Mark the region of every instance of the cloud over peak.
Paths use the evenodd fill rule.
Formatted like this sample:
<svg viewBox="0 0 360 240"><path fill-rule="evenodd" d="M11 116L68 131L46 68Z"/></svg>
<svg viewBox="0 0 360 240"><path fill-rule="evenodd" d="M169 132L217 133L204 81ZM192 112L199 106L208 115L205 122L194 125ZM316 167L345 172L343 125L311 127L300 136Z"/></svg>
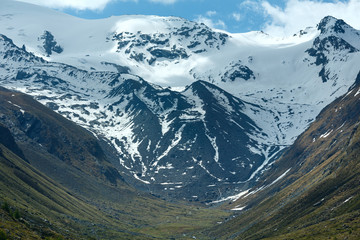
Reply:
<svg viewBox="0 0 360 240"><path fill-rule="evenodd" d="M314 26L319 23L322 18L329 15L341 19L343 19L349 24L355 28L359 29L360 27L359 17L360 5L360 0L352 0L345 2L337 1L329 2L306 0L288 0L284 8L281 8L266 1L262 2L261 4L269 20L264 27L264 31L272 35L279 36L288 36L293 34L300 30L310 26Z"/></svg>

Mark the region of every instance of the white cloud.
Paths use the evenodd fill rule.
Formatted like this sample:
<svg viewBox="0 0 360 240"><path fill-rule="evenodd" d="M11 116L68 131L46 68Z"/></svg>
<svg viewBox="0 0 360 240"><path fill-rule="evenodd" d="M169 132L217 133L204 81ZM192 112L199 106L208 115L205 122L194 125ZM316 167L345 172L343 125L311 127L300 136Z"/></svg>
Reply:
<svg viewBox="0 0 360 240"><path fill-rule="evenodd" d="M18 1L30 3L34 4L48 7L53 8L71 8L79 10L87 10L85 9L94 10L100 10L104 9L106 5L115 0L18 0ZM135 2L138 0L130 0Z"/></svg>
<svg viewBox="0 0 360 240"><path fill-rule="evenodd" d="M360 29L359 13L360 11L360 0L350 0L346 2L341 2L337 1L333 2L328 2L305 0L289 0L283 9L277 6L272 5L266 1L261 4L266 14L270 17L270 21L265 26L264 31L272 35L279 36L288 36L293 34L300 30L310 26L316 26L323 17L330 15L343 20L353 27L359 29Z"/></svg>
<svg viewBox="0 0 360 240"><path fill-rule="evenodd" d="M222 29L226 29L227 27L224 21L220 19L215 20L215 19L211 18L215 16L218 14L217 11L207 11L205 15L206 16L200 15L198 15L196 19L193 20L200 23L203 23L209 27L212 28Z"/></svg>
<svg viewBox="0 0 360 240"><path fill-rule="evenodd" d="M241 20L241 14L239 13L232 13L232 15L231 15L234 20L238 22Z"/></svg>
<svg viewBox="0 0 360 240"><path fill-rule="evenodd" d="M209 11L205 14L210 17L211 17L217 14L217 12L215 11Z"/></svg>
<svg viewBox="0 0 360 240"><path fill-rule="evenodd" d="M179 0L150 0L150 2L152 2L164 4L173 4Z"/></svg>
<svg viewBox="0 0 360 240"><path fill-rule="evenodd" d="M222 29L226 29L227 27L224 21L220 20L219 20L215 22L215 26L217 26Z"/></svg>
<svg viewBox="0 0 360 240"><path fill-rule="evenodd" d="M261 11L261 3L260 5L259 1L250 0L247 0L243 1L243 2L239 4L239 8L241 9L245 9L253 11Z"/></svg>
<svg viewBox="0 0 360 240"><path fill-rule="evenodd" d="M207 17L201 15L199 16L193 20L200 23L204 23L206 25L211 28L215 28L226 29L227 27L224 21L221 20L217 20L215 21Z"/></svg>

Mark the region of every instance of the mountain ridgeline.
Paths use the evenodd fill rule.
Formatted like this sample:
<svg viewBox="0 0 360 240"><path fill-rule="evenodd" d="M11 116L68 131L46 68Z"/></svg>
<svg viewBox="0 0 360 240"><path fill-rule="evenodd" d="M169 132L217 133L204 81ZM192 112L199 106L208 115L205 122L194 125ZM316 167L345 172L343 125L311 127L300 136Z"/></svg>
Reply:
<svg viewBox="0 0 360 240"><path fill-rule="evenodd" d="M105 66L117 66L117 71L84 70L74 66L62 63L48 61L26 50L31 47L18 48L8 36L1 35L1 56L4 60L1 75L3 85L13 89L21 89L55 111L86 128L112 145L112 162L131 185L164 197L183 198L190 200L212 201L221 197L223 191L229 195L234 188L242 189L252 184L283 149L290 145L315 117L319 111L352 84L343 71L337 68L351 69L347 74L354 72L352 62L358 58L359 33L340 20L327 16L318 26L319 35L312 41L304 41L303 59L298 68L313 73L311 81L302 79L297 82L289 81L287 89L282 85L267 86L267 89L252 90L253 86L261 84L265 76L254 64L258 56L247 57L248 67L243 60L231 61L219 76L212 74L202 80L196 67L189 70L195 79L180 91L175 91L175 87L165 88L148 81L141 76L131 73L137 70L112 62L106 62ZM160 56L160 51L174 41L183 45L191 39L207 47L206 51L186 53L188 57L178 57L179 64L224 51L224 55L229 57L226 48L232 47L231 36L214 32L205 26L178 19L150 18L161 26L165 23L167 33L154 35L126 32L106 41L113 41L118 46L114 54L121 56L121 49L126 48L124 58L134 62L134 53L146 48L151 57L170 67L175 58L167 56L183 50L173 48L173 52ZM323 85L322 94L314 93L313 87ZM160 71L157 64L150 64L154 71ZM67 44L63 44L64 52L58 52L59 56L66 53ZM55 41L50 31L44 30L51 39ZM136 58L137 64L149 66ZM55 138L43 138L44 143ZM298 57L285 55L285 58ZM271 49L274 53L281 50Z"/></svg>

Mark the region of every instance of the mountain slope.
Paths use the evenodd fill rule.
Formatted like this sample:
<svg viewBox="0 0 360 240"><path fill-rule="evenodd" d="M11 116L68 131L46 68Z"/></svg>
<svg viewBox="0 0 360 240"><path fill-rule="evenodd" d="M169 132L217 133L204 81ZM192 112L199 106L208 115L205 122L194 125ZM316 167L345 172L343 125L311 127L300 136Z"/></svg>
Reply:
<svg viewBox="0 0 360 240"><path fill-rule="evenodd" d="M360 207L359 184L360 179L359 156L360 131L358 127L360 119L359 113L360 107L359 97L360 89L360 72L355 83L347 94L337 99L322 111L316 120L274 164L254 190L244 194L232 206L242 207L243 212L235 219L214 230L217 236L227 239L287 239L291 238L302 239L314 238L319 239L331 237L338 238L356 239L360 237L359 220Z"/></svg>
<svg viewBox="0 0 360 240"><path fill-rule="evenodd" d="M220 210L210 210L197 206L185 205L179 201L175 204L166 202L151 195L138 192L124 181L118 171L108 159L110 153L104 154L100 141L89 132L50 110L27 95L1 88L0 93L0 130L2 134L0 140L0 163L1 167L0 196L1 205L7 202L13 213L17 208L23 220L9 216L5 211L0 227L5 231L10 229L9 236L23 236L31 232L34 239L54 236L62 236L73 239L85 239L92 237L105 239L124 238L137 239L178 237L215 224L218 219L225 218L228 214ZM112 149L106 144L107 150ZM46 138L46 143L42 142Z"/></svg>
<svg viewBox="0 0 360 240"><path fill-rule="evenodd" d="M44 237L55 237L59 234L70 238L74 237L79 239L80 229L88 227L94 222L101 223L109 223L109 219L105 220L106 218L96 207L90 205L69 193L68 191L29 165L2 145L0 145L1 182L1 200L2 204L6 201L12 207L17 208L22 219L18 220L5 217L2 221L2 229L6 228L10 237L20 236L21 238L30 237L25 230L32 232L31 239L40 239ZM79 224L82 220L83 224Z"/></svg>
<svg viewBox="0 0 360 240"><path fill-rule="evenodd" d="M37 157L28 156L30 151L38 152L42 151L55 156L63 162L79 169L85 173L96 176L116 185L117 181L122 181L122 177L117 172L108 161L96 138L92 134L55 113L50 110L41 104L33 100L30 96L0 88L1 97L0 95L1 102L0 106L1 112L1 123L10 127L11 131L15 133L15 138L19 141L30 162ZM34 145L38 145L40 149L33 148ZM14 152L19 152L19 150L14 149ZM44 169L48 166L42 165ZM31 149L28 149L28 144Z"/></svg>

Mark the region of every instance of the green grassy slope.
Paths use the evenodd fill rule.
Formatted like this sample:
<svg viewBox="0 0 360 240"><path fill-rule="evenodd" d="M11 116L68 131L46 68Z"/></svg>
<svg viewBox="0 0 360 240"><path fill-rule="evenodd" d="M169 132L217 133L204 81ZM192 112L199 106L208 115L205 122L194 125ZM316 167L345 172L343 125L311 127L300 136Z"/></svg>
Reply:
<svg viewBox="0 0 360 240"><path fill-rule="evenodd" d="M0 194L0 204L9 203L12 212L18 209L21 216L21 220L13 218L1 211L0 228L10 236L33 236L29 239L39 239L45 237L60 237L74 239L86 239L92 237L99 239L168 239L172 237L187 239L201 229L212 226L218 221L228 215L218 210L205 209L198 206L193 206L167 203L158 199L141 196L129 199L129 203L106 201L101 208L76 196L49 178L39 172L2 145L0 145Z"/></svg>
<svg viewBox="0 0 360 240"><path fill-rule="evenodd" d="M25 220L18 225L28 225L29 228L34 230L40 237L50 235L55 231L59 231L62 235L70 237L74 236L78 237L76 233L85 226L90 226L95 223L98 224L109 224L110 220L95 207L88 204L76 197L47 177L39 172L2 145L0 145L0 174L1 180L0 184L1 196L1 201L4 205L5 201L12 207L19 210L21 215ZM12 236L18 232L10 232Z"/></svg>

